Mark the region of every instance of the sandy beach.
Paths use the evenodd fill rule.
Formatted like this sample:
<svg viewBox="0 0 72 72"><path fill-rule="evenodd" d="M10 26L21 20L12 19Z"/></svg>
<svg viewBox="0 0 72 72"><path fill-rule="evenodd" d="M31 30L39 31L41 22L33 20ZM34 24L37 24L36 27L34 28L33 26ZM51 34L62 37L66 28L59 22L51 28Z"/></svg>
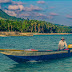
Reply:
<svg viewBox="0 0 72 72"><path fill-rule="evenodd" d="M63 35L72 34L72 33L26 33L14 32L0 32L0 36L27 36L40 35Z"/></svg>

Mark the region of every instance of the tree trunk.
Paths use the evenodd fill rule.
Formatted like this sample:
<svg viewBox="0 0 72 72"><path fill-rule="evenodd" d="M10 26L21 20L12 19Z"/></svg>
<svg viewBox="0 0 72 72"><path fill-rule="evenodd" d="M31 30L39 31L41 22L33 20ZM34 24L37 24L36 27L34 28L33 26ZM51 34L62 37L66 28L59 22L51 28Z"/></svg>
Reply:
<svg viewBox="0 0 72 72"><path fill-rule="evenodd" d="M40 31L40 24L38 24L38 34Z"/></svg>
<svg viewBox="0 0 72 72"><path fill-rule="evenodd" d="M11 26L11 33L12 31L12 24Z"/></svg>
<svg viewBox="0 0 72 72"><path fill-rule="evenodd" d="M10 32L9 26L9 22L8 25L8 31Z"/></svg>
<svg viewBox="0 0 72 72"><path fill-rule="evenodd" d="M37 30L36 29L36 25L37 23L35 21L35 33Z"/></svg>
<svg viewBox="0 0 72 72"><path fill-rule="evenodd" d="M44 34L44 29L42 25L42 31Z"/></svg>
<svg viewBox="0 0 72 72"><path fill-rule="evenodd" d="M33 31L33 27L32 25L31 32Z"/></svg>

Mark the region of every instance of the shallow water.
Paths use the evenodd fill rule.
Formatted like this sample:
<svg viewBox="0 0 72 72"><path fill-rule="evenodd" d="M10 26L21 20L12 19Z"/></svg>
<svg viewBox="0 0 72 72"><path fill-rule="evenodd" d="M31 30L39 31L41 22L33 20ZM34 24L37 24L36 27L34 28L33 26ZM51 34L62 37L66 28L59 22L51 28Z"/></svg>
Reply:
<svg viewBox="0 0 72 72"><path fill-rule="evenodd" d="M72 34L68 34L70 35L36 35L32 37L23 36L19 37L15 37L17 36L13 37L12 36L10 37L0 37L0 49L22 49L20 50L26 49L30 49L45 50L53 50L58 49L58 43L62 36L63 37L66 39L67 43L68 44L72 44ZM60 71L65 72L72 72L72 57L59 59L54 60L50 60L43 62L35 62L37 61L30 62L19 64L15 62L7 57L1 54L0 55L0 72L62 72Z"/></svg>

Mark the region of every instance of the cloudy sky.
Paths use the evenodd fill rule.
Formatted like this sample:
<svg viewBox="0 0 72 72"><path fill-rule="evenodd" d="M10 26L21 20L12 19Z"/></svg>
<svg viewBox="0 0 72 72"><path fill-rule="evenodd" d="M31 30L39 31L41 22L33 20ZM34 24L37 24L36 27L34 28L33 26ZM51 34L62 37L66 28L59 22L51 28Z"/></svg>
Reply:
<svg viewBox="0 0 72 72"><path fill-rule="evenodd" d="M0 0L0 8L8 14L12 16L14 16L24 18L35 19L39 20L43 20L57 24L65 25L70 26L72 26L72 0Z"/></svg>

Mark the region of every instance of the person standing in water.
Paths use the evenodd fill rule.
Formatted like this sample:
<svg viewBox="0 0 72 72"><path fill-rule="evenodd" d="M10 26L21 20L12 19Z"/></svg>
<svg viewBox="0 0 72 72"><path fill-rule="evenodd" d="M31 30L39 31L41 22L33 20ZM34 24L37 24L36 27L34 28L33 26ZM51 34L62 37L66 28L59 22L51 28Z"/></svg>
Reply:
<svg viewBox="0 0 72 72"><path fill-rule="evenodd" d="M63 36L59 42L58 46L58 50L64 50L66 46L67 49L67 44Z"/></svg>

